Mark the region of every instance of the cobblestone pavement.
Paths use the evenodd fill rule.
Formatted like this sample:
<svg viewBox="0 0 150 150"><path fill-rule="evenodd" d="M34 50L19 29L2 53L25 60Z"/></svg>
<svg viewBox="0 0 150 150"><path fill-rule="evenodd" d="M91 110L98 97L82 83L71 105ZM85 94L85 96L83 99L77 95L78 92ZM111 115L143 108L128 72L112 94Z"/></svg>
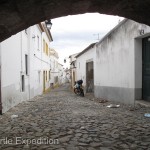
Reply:
<svg viewBox="0 0 150 150"><path fill-rule="evenodd" d="M24 102L13 108L6 113L0 117L0 150L20 150L24 149L39 150L103 150L150 150L150 118L144 117L144 113L150 112L150 108L146 107L137 106L134 111L129 110L129 106L122 105L118 108L109 108L105 107L111 102L103 103L97 103L99 102L90 100L87 96L83 98L76 95L70 91L68 86L64 85L59 88L55 89L49 93L39 96L29 101ZM18 115L18 118L11 118L12 115Z"/></svg>

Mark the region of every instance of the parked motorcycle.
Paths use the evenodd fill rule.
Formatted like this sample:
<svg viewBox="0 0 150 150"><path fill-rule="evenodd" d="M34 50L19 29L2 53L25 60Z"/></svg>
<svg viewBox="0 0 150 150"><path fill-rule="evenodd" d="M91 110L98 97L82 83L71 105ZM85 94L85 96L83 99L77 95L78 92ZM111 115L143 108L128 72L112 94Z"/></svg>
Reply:
<svg viewBox="0 0 150 150"><path fill-rule="evenodd" d="M75 82L74 89L74 93L83 97L84 97L84 91L82 86L83 80L79 80Z"/></svg>

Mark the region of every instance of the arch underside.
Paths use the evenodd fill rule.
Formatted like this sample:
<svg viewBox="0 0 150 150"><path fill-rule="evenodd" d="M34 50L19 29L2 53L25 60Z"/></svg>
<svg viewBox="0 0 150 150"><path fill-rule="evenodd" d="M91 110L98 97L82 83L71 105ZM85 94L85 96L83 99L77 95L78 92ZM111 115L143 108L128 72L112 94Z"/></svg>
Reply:
<svg viewBox="0 0 150 150"><path fill-rule="evenodd" d="M145 1L139 0L87 0L1 0L0 5L0 41L2 41L14 34L30 26L45 20L47 19L51 19L63 16L79 14L97 12L102 14L115 15L116 15L131 19L144 24L150 25L150 13L149 15L150 9L150 1L148 0L143 0Z"/></svg>

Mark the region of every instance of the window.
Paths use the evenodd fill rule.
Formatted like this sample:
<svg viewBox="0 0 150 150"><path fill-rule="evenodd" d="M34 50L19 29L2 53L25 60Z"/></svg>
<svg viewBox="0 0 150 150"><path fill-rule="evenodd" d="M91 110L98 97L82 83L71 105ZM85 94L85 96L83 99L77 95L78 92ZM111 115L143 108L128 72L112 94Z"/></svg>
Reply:
<svg viewBox="0 0 150 150"><path fill-rule="evenodd" d="M43 40L43 51L48 57L49 53L49 49L48 45L44 39Z"/></svg>
<svg viewBox="0 0 150 150"><path fill-rule="evenodd" d="M46 54L48 57L48 52L49 48L48 50L48 44L46 42Z"/></svg>
<svg viewBox="0 0 150 150"><path fill-rule="evenodd" d="M28 56L29 55L25 54L25 72L27 76L28 74Z"/></svg>
<svg viewBox="0 0 150 150"><path fill-rule="evenodd" d="M21 77L21 84L22 88L21 86L21 91L24 92L25 90L25 79L23 74Z"/></svg>
<svg viewBox="0 0 150 150"><path fill-rule="evenodd" d="M40 50L40 44L39 41L40 43L39 36L37 36L37 37L37 49Z"/></svg>

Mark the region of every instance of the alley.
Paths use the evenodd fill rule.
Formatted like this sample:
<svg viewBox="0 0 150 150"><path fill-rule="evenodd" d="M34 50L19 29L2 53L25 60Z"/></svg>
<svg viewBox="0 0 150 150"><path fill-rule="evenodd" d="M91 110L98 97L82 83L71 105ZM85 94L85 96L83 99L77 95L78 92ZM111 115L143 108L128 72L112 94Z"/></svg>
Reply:
<svg viewBox="0 0 150 150"><path fill-rule="evenodd" d="M0 117L0 149L5 150L20 150L24 149L39 150L45 149L46 150L112 150L126 150L130 149L137 150L150 150L150 118L144 117L144 113L150 113L150 108L138 105L134 111L129 110L129 106L122 105L118 108L109 108L105 107L111 102L103 103L99 103L90 99L88 96L80 97L71 92L68 85L64 85L60 87L55 89L49 93L39 96L29 101L24 102L14 107L10 110ZM13 115L18 115L18 117L12 116ZM44 140L41 142L40 140Z"/></svg>

